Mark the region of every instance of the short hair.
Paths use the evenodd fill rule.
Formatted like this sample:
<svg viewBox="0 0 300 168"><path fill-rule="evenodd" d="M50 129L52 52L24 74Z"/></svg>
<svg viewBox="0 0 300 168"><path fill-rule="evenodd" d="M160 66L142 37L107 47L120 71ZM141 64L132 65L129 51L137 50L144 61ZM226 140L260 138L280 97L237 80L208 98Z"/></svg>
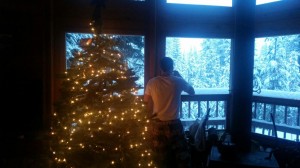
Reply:
<svg viewBox="0 0 300 168"><path fill-rule="evenodd" d="M160 64L162 71L167 72L173 71L174 66L174 62L173 62L172 58L168 57L163 57L160 62Z"/></svg>

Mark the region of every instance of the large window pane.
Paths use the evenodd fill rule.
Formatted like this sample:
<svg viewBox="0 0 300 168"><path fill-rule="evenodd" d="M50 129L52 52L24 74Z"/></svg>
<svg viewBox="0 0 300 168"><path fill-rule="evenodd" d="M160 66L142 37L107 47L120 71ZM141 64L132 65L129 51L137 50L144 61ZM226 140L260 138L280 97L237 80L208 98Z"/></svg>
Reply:
<svg viewBox="0 0 300 168"><path fill-rule="evenodd" d="M173 58L175 65L175 70L178 70L183 77L185 79L195 87L196 94L206 94L210 95L215 94L229 94L230 61L230 55L231 39L194 38L166 37L166 56ZM214 118L215 124L208 124L207 126L219 129L224 129L225 127L227 99L219 100L212 98L208 101L192 101L186 100L182 102L181 119L185 123L185 127L189 127L190 121L194 121L199 118L203 118L207 113L208 108L211 108L210 118Z"/></svg>
<svg viewBox="0 0 300 168"><path fill-rule="evenodd" d="M232 7L232 0L167 0L167 3L171 3L184 4L203 5L218 6L223 6ZM282 0L256 0L256 5L264 4L272 2L280 1Z"/></svg>
<svg viewBox="0 0 300 168"><path fill-rule="evenodd" d="M202 5L221 6L226 6L231 7L232 5L232 0L167 0L167 3L170 3L185 4Z"/></svg>
<svg viewBox="0 0 300 168"><path fill-rule="evenodd" d="M254 69L254 86L262 89L263 90L281 91L290 92L300 92L300 35L287 35L285 36L279 36L256 38L255 41L255 46Z"/></svg>
<svg viewBox="0 0 300 168"><path fill-rule="evenodd" d="M280 0L256 0L256 5L264 4L273 2L282 1Z"/></svg>
<svg viewBox="0 0 300 168"><path fill-rule="evenodd" d="M115 35L109 35L115 38L117 38L124 41L125 46L118 46L126 58L129 68L132 68L136 74L139 78L136 83L142 87L144 87L144 37L142 36L130 35L119 35L113 34ZM68 68L69 64L69 60L72 56L72 52L75 50L81 50L81 49L78 44L79 44L80 40L86 38L92 38L92 34L76 33L66 33L66 67Z"/></svg>
<svg viewBox="0 0 300 168"><path fill-rule="evenodd" d="M294 141L299 141L300 137L300 131L299 127L300 121L300 104L297 102L300 101L300 34L293 35L289 35L255 38L255 47L253 83L254 96L258 98L253 102L252 132L271 136L275 136L275 131L274 133L275 126L272 125L271 114L273 114L274 121L277 128L277 132L278 138L281 138Z"/></svg>
<svg viewBox="0 0 300 168"><path fill-rule="evenodd" d="M183 77L197 89L204 88L222 88L229 91L230 64L230 55L231 39L223 39L201 38L187 38L171 37L167 37L166 42L166 56L173 58L175 63L175 70L178 70Z"/></svg>

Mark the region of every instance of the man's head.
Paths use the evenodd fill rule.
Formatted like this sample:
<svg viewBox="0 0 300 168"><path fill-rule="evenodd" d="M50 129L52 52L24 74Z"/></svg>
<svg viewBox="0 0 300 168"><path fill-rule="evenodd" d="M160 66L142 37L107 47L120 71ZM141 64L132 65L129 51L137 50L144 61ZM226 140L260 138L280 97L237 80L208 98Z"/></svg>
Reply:
<svg viewBox="0 0 300 168"><path fill-rule="evenodd" d="M160 62L161 70L164 72L173 72L174 64L173 60L169 57L163 57Z"/></svg>

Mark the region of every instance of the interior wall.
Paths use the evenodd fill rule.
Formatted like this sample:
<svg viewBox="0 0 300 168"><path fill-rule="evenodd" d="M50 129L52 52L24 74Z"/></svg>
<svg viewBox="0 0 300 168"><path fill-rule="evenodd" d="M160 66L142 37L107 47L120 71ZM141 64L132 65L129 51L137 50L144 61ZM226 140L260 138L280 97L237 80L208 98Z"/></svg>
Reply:
<svg viewBox="0 0 300 168"><path fill-rule="evenodd" d="M2 99L1 103L2 111L1 124L0 128L2 137L11 138L25 137L30 136L30 134L44 129L43 121L44 109L44 75L46 62L46 59L49 55L49 46L46 46L50 38L49 33L49 27L44 27L49 25L49 1L37 2L39 1L22 1L20 2L2 1L0 7L1 14L0 15L0 26L1 28L0 35L1 68L2 79L0 83L2 90Z"/></svg>

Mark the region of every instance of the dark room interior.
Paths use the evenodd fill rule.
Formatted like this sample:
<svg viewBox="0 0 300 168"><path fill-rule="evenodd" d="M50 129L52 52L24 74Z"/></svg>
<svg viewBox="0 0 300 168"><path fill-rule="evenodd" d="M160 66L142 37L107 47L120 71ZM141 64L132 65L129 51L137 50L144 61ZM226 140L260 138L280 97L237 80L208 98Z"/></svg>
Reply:
<svg viewBox="0 0 300 168"><path fill-rule="evenodd" d="M224 106L225 115L222 121L224 127L215 131L219 133L229 133L238 150L243 153L258 150L266 152L277 162L275 167L286 168L293 168L300 167L300 84L298 71L298 83L293 84L297 89L292 93L296 98L285 95L285 97L265 96L253 92L253 82L255 42L256 38L277 36L294 35L300 36L300 0L285 0L257 5L255 0L232 0L232 6L217 6L167 3L167 0L34 0L25 1L15 0L1 0L0 5L1 21L0 46L2 63L1 70L2 74L1 87L3 96L1 102L3 109L1 115L0 167L9 168L49 168L56 167L51 159L50 130L52 123L51 116L55 111L54 104L60 95L61 77L66 69L66 33L91 33L89 23L95 14L101 15L102 32L106 34L137 35L144 37L144 82L159 74L159 59L165 55L166 49L166 37L174 37L224 39L230 39L230 76L229 85L226 93L214 93L210 94L199 92L194 96L182 95L182 102L219 101L227 102ZM276 118L274 124L269 116L267 121L257 121L255 110L258 104L263 104L266 111L269 105L275 107L279 106L289 110L290 106L296 113L292 118L295 124L275 123L280 119ZM232 167L271 167L273 163L250 165L236 164L234 159L230 158L225 162L213 158L213 148L210 147L205 157L196 152L193 157L205 158L205 161L193 167L204 167L211 168L227 166ZM268 133L257 133L253 130L257 127L270 131ZM298 64L300 68L300 38L298 38ZM213 119L208 119L207 125L213 125L218 122ZM283 137L277 137L276 129L284 133ZM286 133L293 134L292 140L287 138ZM101 10L97 9L101 5Z"/></svg>

